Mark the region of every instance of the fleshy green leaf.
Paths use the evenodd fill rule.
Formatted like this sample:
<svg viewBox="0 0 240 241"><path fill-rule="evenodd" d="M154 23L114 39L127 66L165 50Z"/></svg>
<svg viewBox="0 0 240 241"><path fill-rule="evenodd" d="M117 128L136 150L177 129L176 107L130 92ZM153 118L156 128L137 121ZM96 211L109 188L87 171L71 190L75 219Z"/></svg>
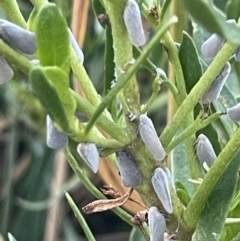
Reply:
<svg viewBox="0 0 240 241"><path fill-rule="evenodd" d="M188 181L188 178L191 178L191 174L189 168L185 146L185 145L186 144L182 143L173 149L171 158L172 162L172 172L174 180L174 182L180 182L186 189L188 193L190 193L191 197L194 193L194 188L192 183Z"/></svg>
<svg viewBox="0 0 240 241"><path fill-rule="evenodd" d="M205 207L204 208L201 216L194 233L192 241L212 240L210 241L219 240L220 236L225 223L225 220L228 214L229 208L236 188L237 180L237 171L239 167L240 153L238 153L233 159L217 183L213 191L209 197Z"/></svg>
<svg viewBox="0 0 240 241"><path fill-rule="evenodd" d="M46 66L57 66L63 69L68 73L70 66L70 42L68 33L67 29L67 25L65 20L61 13L55 4L47 3L40 9L38 14L36 26L36 35L38 54L40 61L41 65Z"/></svg>
<svg viewBox="0 0 240 241"><path fill-rule="evenodd" d="M228 0L227 3L226 10L227 18L230 19L235 19L237 21L240 15L240 0Z"/></svg>
<svg viewBox="0 0 240 241"><path fill-rule="evenodd" d="M185 207L187 207L187 206L191 199L188 193L186 193L188 192L182 189L177 189L176 192L180 200Z"/></svg>
<svg viewBox="0 0 240 241"><path fill-rule="evenodd" d="M191 90L193 88L200 78L202 74L202 68L199 60L197 51L194 43L190 36L185 32L183 34L182 42L180 46L179 53L179 57L181 64L185 81L185 83L187 92L188 94Z"/></svg>
<svg viewBox="0 0 240 241"><path fill-rule="evenodd" d="M143 235L139 229L133 228L131 232L129 237L129 241L146 241L145 237Z"/></svg>
<svg viewBox="0 0 240 241"><path fill-rule="evenodd" d="M34 67L30 73L30 78L33 88L39 99L42 104L50 116L52 120L56 123L61 130L70 134L75 132L76 126L74 117L74 113L76 109L76 105L75 101L71 95L70 92L67 74L58 67Z"/></svg>
<svg viewBox="0 0 240 241"><path fill-rule="evenodd" d="M214 32L218 34L224 38L231 41L232 42L240 45L240 41L239 37L240 33L240 29L236 26L232 24L226 23L226 20L222 12L213 5L213 1L205 0L191 1L193 0L183 0L185 6L194 19L203 26L209 31L213 33Z"/></svg>

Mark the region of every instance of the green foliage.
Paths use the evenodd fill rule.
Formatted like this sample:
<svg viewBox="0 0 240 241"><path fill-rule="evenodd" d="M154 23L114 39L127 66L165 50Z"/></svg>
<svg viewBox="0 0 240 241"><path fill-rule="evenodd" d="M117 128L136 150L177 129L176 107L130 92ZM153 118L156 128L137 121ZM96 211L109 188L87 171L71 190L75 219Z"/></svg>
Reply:
<svg viewBox="0 0 240 241"><path fill-rule="evenodd" d="M4 41L0 40L0 55L4 57L15 71L13 82L0 90L0 117L8 124L5 130L9 143L5 140L1 140L7 147L3 178L4 188L3 196L0 202L0 216L4 216L0 224L0 232L6 240L8 230L15 235L18 241L42 240L46 223L46 210L34 213L27 204L32 203L36 205L44 199L45 207L53 200L48 200L49 184L52 179L54 152L45 147L45 136L42 132L43 118L48 113L59 131L65 132L69 140L69 146L63 150L70 166L82 183L99 201L95 203L103 211L110 208L125 222L133 227L128 241L142 241L150 239L146 216L139 213L133 218L131 214L119 207L114 208L124 194L121 183L115 180L120 176L103 164L99 172L117 191L112 190L114 200L107 201L106 198L92 182L76 151L77 142L89 142L97 145L99 154L116 163L116 152L123 150L130 153L143 181L136 189L141 197L146 209L155 206L165 215L168 235L174 235L176 240L193 241L211 240L222 241L239 241L240 206L239 161L240 131L238 123L234 123L227 115L227 109L237 104L239 88L240 66L232 56L240 44L240 30L238 25L226 23L226 19L233 18L238 20L240 12L240 0L219 1L193 0L182 0L186 9L176 9L176 1L137 1L145 18L144 26L149 38L148 43L140 49L132 45L122 16L127 1L93 0L91 6L95 15L89 23L84 49L86 54L84 66L78 59L74 49L70 47L70 40L67 23L57 5L43 0L31 0L34 6L26 24L15 0L0 2L10 21L27 28L36 33L37 53L32 56L26 56L7 45ZM149 152L139 134L139 116L149 111L153 114L152 118L157 130L163 130L159 138L168 158L159 164ZM199 106L199 101L219 74L227 62L231 63L232 71L218 99L204 106ZM200 164L195 153L196 138L200 133L206 135L210 141L217 157L213 165L205 172ZM150 180L156 168L169 175L161 185L172 194L166 202L173 204L173 213L168 213L157 196ZM213 33L218 33L226 42L213 60L206 60L201 52L202 43ZM13 182L14 160L26 152L30 153L30 163L25 173L18 183ZM82 204L76 204L67 192L66 198L88 239L95 240L91 225L88 225L79 209ZM68 215L61 224L63 236L69 240L78 239L78 233ZM168 90L172 95L168 100L170 121L165 123L166 104L164 100ZM192 16L191 23L193 28L181 29L185 22L189 21L186 11ZM75 90L71 80L73 74L83 94ZM168 32L177 22L176 14L181 28ZM182 32L182 40L180 45L173 40ZM93 23L98 15L101 26L96 27ZM27 75L29 82L25 81L26 77L18 73L18 68ZM171 62L171 69L158 64ZM40 63L36 67L31 60L39 58ZM16 241L10 233L9 241ZM134 224L143 222L140 226Z"/></svg>
<svg viewBox="0 0 240 241"><path fill-rule="evenodd" d="M208 30L211 32L219 33L218 34L226 39L235 43L240 44L238 37L240 33L240 29L235 26L236 25L230 24L225 22L226 18L225 20L223 13L217 9L215 7L212 2L212 1L205 0L201 0L194 2L190 0L183 0L184 3L187 9L196 21L197 21L201 24Z"/></svg>
<svg viewBox="0 0 240 241"><path fill-rule="evenodd" d="M180 46L179 53L179 57L181 64L185 81L187 93L189 93L198 81L202 75L202 68L199 59L198 54L193 41L190 36L186 33L184 31L183 35L182 42Z"/></svg>
<svg viewBox="0 0 240 241"><path fill-rule="evenodd" d="M55 4L47 3L42 6L38 13L36 25L36 33L38 54L41 65L46 66L57 66L61 68L68 73L70 65L70 51L69 36L67 30L67 25L61 13Z"/></svg>
<svg viewBox="0 0 240 241"><path fill-rule="evenodd" d="M72 96L71 97L69 86L69 82L67 74L57 67L35 67L31 70L30 77L31 82L34 90L42 104L46 110L49 114L53 121L55 121L61 130L66 132L72 134L76 132L76 123L74 119L74 113L76 109L76 103Z"/></svg>

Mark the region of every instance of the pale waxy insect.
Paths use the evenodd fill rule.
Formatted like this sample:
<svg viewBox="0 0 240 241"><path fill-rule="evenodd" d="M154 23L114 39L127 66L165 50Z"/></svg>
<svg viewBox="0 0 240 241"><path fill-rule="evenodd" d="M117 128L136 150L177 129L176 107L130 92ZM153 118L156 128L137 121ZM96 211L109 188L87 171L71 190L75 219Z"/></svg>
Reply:
<svg viewBox="0 0 240 241"><path fill-rule="evenodd" d="M169 186L169 182L167 173L161 168L156 168L152 177L151 181L154 189L165 210L169 213L172 213L173 211L172 201L171 198Z"/></svg>
<svg viewBox="0 0 240 241"><path fill-rule="evenodd" d="M166 222L164 217L156 207L152 207L149 209L148 216L148 221L150 237L150 241L164 241L164 234L166 227Z"/></svg>
<svg viewBox="0 0 240 241"><path fill-rule="evenodd" d="M218 53L222 47L225 42L225 39L224 39L218 35L219 34L214 33L203 43L201 47L201 51L203 55L205 58L210 60L214 58ZM234 19L230 19L225 22L229 24L235 24L236 26L236 22Z"/></svg>
<svg viewBox="0 0 240 241"><path fill-rule="evenodd" d="M21 51L26 54L34 54L36 51L36 40L35 33L34 33L8 21L3 19L0 19L0 36L7 44L13 48Z"/></svg>
<svg viewBox="0 0 240 241"><path fill-rule="evenodd" d="M75 113L76 118L81 122L84 123L89 121L89 118L83 113L77 110Z"/></svg>
<svg viewBox="0 0 240 241"><path fill-rule="evenodd" d="M138 168L132 155L132 154L125 150L122 150L116 153L117 159L117 165L121 176L122 182L125 187L135 187L141 184L142 182L142 177L141 173Z"/></svg>
<svg viewBox="0 0 240 241"><path fill-rule="evenodd" d="M12 69L8 64L6 60L2 57L0 55L0 84L6 83L7 82L13 78L14 74L13 70Z"/></svg>
<svg viewBox="0 0 240 241"><path fill-rule="evenodd" d="M68 27L69 38L70 36L70 41L71 45L77 56L80 62L83 64L84 60L84 55L77 42L71 30Z"/></svg>
<svg viewBox="0 0 240 241"><path fill-rule="evenodd" d="M145 44L146 40L142 23L141 18L140 10L138 5L136 1L134 0L128 0L125 7L123 16L124 22L126 27L131 41L133 45L137 46L141 46Z"/></svg>
<svg viewBox="0 0 240 241"><path fill-rule="evenodd" d="M238 122L240 121L240 103L238 103L238 104L228 109L227 112L228 115L233 121Z"/></svg>
<svg viewBox="0 0 240 241"><path fill-rule="evenodd" d="M207 104L211 103L219 98L220 93L231 71L231 66L229 62L227 62L219 74L209 87L207 91L205 93L200 100L200 103L203 104Z"/></svg>
<svg viewBox="0 0 240 241"><path fill-rule="evenodd" d="M99 164L100 160L99 159L99 154L96 145L93 143L79 143L77 147L77 151L80 156L91 169L94 173L98 173L97 172L99 168Z"/></svg>
<svg viewBox="0 0 240 241"><path fill-rule="evenodd" d="M203 43L201 47L201 51L203 55L205 58L210 60L214 58L220 50L222 47L225 41L225 40L218 35L219 34L214 33Z"/></svg>
<svg viewBox="0 0 240 241"><path fill-rule="evenodd" d="M159 139L151 119L145 114L143 114L139 116L139 121L138 130L141 138L147 148L153 156L155 160L159 161L163 161L166 155L165 151Z"/></svg>
<svg viewBox="0 0 240 241"><path fill-rule="evenodd" d="M157 67L156 70L157 73L160 77L167 78L166 73L163 69Z"/></svg>
<svg viewBox="0 0 240 241"><path fill-rule="evenodd" d="M68 145L68 137L66 133L62 132L61 132L55 127L54 123L48 114L46 118L47 126L47 138L46 143L47 141L47 146L53 149L59 149L63 148Z"/></svg>
<svg viewBox="0 0 240 241"><path fill-rule="evenodd" d="M240 47L238 47L236 51L234 56L235 56L236 61L240 62Z"/></svg>
<svg viewBox="0 0 240 241"><path fill-rule="evenodd" d="M207 137L203 134L200 134L197 139L196 141L196 145L195 147L196 151L196 155L199 162L201 162L200 163L202 167L205 161L208 166L210 168L216 159L216 155L211 143Z"/></svg>

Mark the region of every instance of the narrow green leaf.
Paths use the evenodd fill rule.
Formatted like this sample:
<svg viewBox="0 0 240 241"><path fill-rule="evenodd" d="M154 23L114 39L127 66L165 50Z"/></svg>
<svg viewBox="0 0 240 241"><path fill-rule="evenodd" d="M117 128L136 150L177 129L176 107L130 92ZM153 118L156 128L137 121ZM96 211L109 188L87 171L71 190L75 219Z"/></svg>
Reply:
<svg viewBox="0 0 240 241"><path fill-rule="evenodd" d="M199 59L197 51L194 43L190 36L185 32L183 33L182 42L179 51L179 57L181 64L185 81L185 83L187 92L188 94L198 81L202 75L202 68Z"/></svg>
<svg viewBox="0 0 240 241"><path fill-rule="evenodd" d="M181 189L177 188L179 189L176 189L176 192L180 200L185 207L187 207L187 206L191 199L189 195L186 190Z"/></svg>
<svg viewBox="0 0 240 241"><path fill-rule="evenodd" d="M102 22L99 18L100 15L105 14L105 12L106 12L104 7L100 0L92 0L92 4L95 15L99 22L104 29L105 25L103 20Z"/></svg>
<svg viewBox="0 0 240 241"><path fill-rule="evenodd" d="M70 66L70 42L66 22L62 14L55 4L47 3L41 8L38 14L36 25L36 35L38 54L40 61L41 65L46 66L56 66L60 67L68 73Z"/></svg>
<svg viewBox="0 0 240 241"><path fill-rule="evenodd" d="M229 208L236 188L237 180L237 171L239 167L240 159L240 151L233 159L223 174L220 178L211 194L208 199L207 203L202 212L202 214L195 230L192 241L212 240L210 241L218 240L220 236L225 223L225 220L228 214Z"/></svg>
<svg viewBox="0 0 240 241"><path fill-rule="evenodd" d="M237 21L240 15L240 0L228 0L227 3L226 10L227 18L230 19L235 19Z"/></svg>
<svg viewBox="0 0 240 241"><path fill-rule="evenodd" d="M74 113L76 109L76 104L72 96L71 97L68 81L68 77L66 73L57 67L34 67L30 73L30 78L32 86L40 101L53 121L58 125L61 130L70 134L76 132L76 124L74 116Z"/></svg>
<svg viewBox="0 0 240 241"><path fill-rule="evenodd" d="M183 0L185 6L194 19L203 26L210 32L219 34L219 35L233 43L240 44L240 39L239 37L240 33L240 29L236 26L232 24L226 23L226 20L222 12L213 5L213 1L205 0L191 1L193 0Z"/></svg>
<svg viewBox="0 0 240 241"><path fill-rule="evenodd" d="M144 236L140 230L135 228L132 228L132 230L129 237L129 241L146 241L145 237Z"/></svg>
<svg viewBox="0 0 240 241"><path fill-rule="evenodd" d="M189 168L186 151L185 145L186 144L182 143L173 149L171 158L172 162L172 172L174 180L174 182L178 183L179 182L185 187L187 191L190 195L191 197L194 193L194 188L192 183L188 181L188 178L191 178L191 174Z"/></svg>
<svg viewBox="0 0 240 241"><path fill-rule="evenodd" d="M71 197L68 193L65 193L66 198L71 208L80 224L85 234L88 239L88 240L95 241L96 241L96 240L91 231L83 216L78 208L74 202Z"/></svg>

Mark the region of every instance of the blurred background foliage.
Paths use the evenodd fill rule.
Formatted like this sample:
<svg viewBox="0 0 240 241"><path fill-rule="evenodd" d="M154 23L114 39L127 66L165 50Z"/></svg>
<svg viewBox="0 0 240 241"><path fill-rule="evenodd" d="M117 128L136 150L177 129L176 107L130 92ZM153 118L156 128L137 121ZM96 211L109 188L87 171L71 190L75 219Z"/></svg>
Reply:
<svg viewBox="0 0 240 241"><path fill-rule="evenodd" d="M87 204L95 199L74 175L68 166L61 151L54 152L45 145L45 113L28 84L26 76L15 69L14 80L0 86L0 213L0 241L6 240L7 232L11 232L18 241L49 241L66 240L70 241L81 240L86 240L82 230L66 201L64 195L65 190L69 191L79 208ZM105 37L105 31L97 21L90 0L75 0L75 4L82 6L78 11L73 12L74 0L55 0L54 2L61 8L69 26L86 28L86 35L80 28L80 35L77 39L84 52L85 58L84 65L99 94L104 95L104 69L108 67L104 65ZM128 240L132 228L125 223L111 211L107 212L85 215L86 220L97 240L106 240L111 241ZM162 131L166 123L168 94L166 87L162 84L160 93L148 113L152 119L158 133ZM141 102L145 103L151 94L154 76L143 66L137 73L141 96ZM167 72L172 70L167 68L167 55L164 51L163 46L158 45L149 57L155 65L163 69ZM239 93L239 85L237 78L240 73L239 63L235 63L228 85L235 93ZM28 0L18 0L21 11L27 21L33 7ZM204 40L197 38L198 31L205 31L200 28L193 34L193 26L188 23L186 31L196 40L197 49ZM147 22L143 20L146 33L149 39L155 33ZM96 175L91 177L92 182L99 188L103 185L103 181ZM215 4L224 11L227 1L223 0L215 0ZM4 12L0 9L0 18L6 18ZM81 15L86 17L80 20L77 17ZM176 41L180 42L179 37L175 36ZM73 13L78 15L73 19ZM79 34L73 31L76 37ZM205 32L207 37L209 33Z"/></svg>

